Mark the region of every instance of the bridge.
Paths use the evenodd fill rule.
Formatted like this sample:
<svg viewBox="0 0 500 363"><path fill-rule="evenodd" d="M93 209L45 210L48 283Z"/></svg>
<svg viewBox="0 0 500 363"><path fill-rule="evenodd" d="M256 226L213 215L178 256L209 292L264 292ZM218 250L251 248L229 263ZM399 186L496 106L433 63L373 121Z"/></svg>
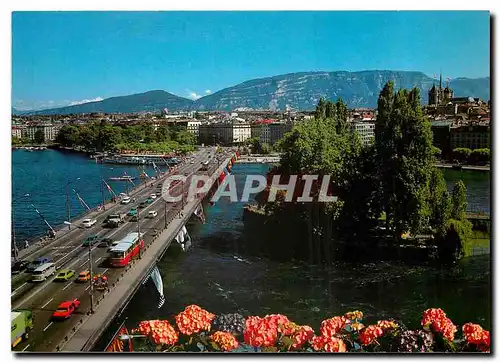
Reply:
<svg viewBox="0 0 500 363"><path fill-rule="evenodd" d="M66 352L89 351L118 313L123 309L148 275L170 246L179 232L202 202L203 196L187 202L187 186L192 176L202 167L202 162L208 158L206 149L195 154L192 160L181 163L173 174L187 175L187 183L179 183L170 189L173 196L182 196L182 201L175 203L168 203L162 198L158 198L146 207L139 210L138 222L126 222L114 229L103 228L101 224L108 215L128 212L132 205L116 204L108 206L105 211L94 211L98 222L90 228L73 228L67 231L58 231L57 239L45 244L39 244L19 253L19 257L30 260L42 256L49 256L58 268L66 268L75 270L77 274L92 267L93 273L105 274L108 278L108 286L103 292L91 288L90 282L79 283L72 279L62 283L55 282L53 277L38 285L30 282L30 275L24 272L12 278L11 308L33 310L34 326L27 340L15 346L14 351L61 351ZM86 236L93 234L118 240L139 229L142 234L146 246L140 255L124 268L114 268L107 264L107 249L98 244L90 247L82 247L82 241ZM236 154L230 151L226 151L213 157L205 174L212 176L214 183ZM66 321L52 322L50 317L60 303L75 298L81 301L81 307ZM168 175L164 175L161 179L136 189L130 196L139 202L156 192L156 186L164 181ZM143 217L153 210L157 212L157 216L153 218ZM79 219L73 223L78 225ZM160 233L153 233L157 229Z"/></svg>

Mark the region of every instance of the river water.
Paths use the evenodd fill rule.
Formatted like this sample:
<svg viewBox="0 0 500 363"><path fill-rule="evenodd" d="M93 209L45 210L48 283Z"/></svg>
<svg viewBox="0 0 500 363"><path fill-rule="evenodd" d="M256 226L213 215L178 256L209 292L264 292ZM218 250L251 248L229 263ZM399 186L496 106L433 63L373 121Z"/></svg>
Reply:
<svg viewBox="0 0 500 363"><path fill-rule="evenodd" d="M282 263L247 255L243 246L243 203L231 203L224 197L213 206L205 205L207 224L203 225L194 217L187 226L194 243L187 254L169 250L159 266L163 281L166 302L162 308L157 308L158 295L151 281L140 288L125 310L113 323L96 348L101 350L118 325L125 319L129 328L146 319L171 318L189 304L197 304L214 313L238 312L244 315L262 315L281 312L300 324L308 324L317 329L324 318L356 309L362 310L369 320L391 317L402 320L410 326L418 326L422 311L430 307L442 307L456 324L474 321L489 329L491 325L490 255L467 258L449 270L426 266L413 266L392 262L383 262L364 264L338 264L328 267L311 266L297 262ZM55 224L62 223L65 213L65 185L68 175L82 180L74 182L82 196L91 207L100 202L99 182L101 173L106 177L121 175L124 169L131 175L138 175L138 168L98 165L80 155L48 151L41 152L13 151L13 198L32 192L36 206ZM449 171L444 174L451 189L456 180L463 179L468 188L469 203L476 209L489 211L490 189L490 173ZM14 205L18 235L30 236L44 230L41 220L25 201ZM268 166L255 164L236 164L233 169L240 196L246 175L265 173ZM111 186L121 192L123 182ZM74 201L75 214L79 203Z"/></svg>

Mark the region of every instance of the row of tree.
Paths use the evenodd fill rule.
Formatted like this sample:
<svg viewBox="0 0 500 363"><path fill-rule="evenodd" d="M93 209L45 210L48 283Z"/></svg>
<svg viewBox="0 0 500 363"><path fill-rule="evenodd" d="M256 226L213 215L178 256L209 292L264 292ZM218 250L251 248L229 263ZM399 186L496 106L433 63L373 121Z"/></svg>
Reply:
<svg viewBox="0 0 500 363"><path fill-rule="evenodd" d="M133 150L157 152L186 151L193 150L196 142L195 136L184 129L174 126L161 125L157 126L147 123L136 125L113 125L104 121L80 125L66 125L62 127L57 136L56 141L64 146L73 147L78 146L83 147L88 150L105 151L124 151Z"/></svg>
<svg viewBox="0 0 500 363"><path fill-rule="evenodd" d="M468 148L455 148L452 153L454 159L462 163L465 163L470 165L483 164L489 163L491 159L490 152L489 148L476 149L472 150Z"/></svg>
<svg viewBox="0 0 500 363"><path fill-rule="evenodd" d="M442 174L434 165L436 151L432 144L431 124L422 114L419 89L395 91L393 82L388 82L381 91L378 101L378 112L374 144L363 146L357 134L349 132L347 125L347 108L341 99L335 103L321 99L316 108L315 119L298 125L280 141L279 146L283 153L280 165L271 174L289 175L298 174L330 175L331 193L338 197L338 201L329 203L284 203L284 197L273 203L266 202L266 191L257 199L270 214L295 215L301 217L289 219L303 221L303 228L308 230L308 248L311 261L320 262L328 261L335 249L335 240L367 241L384 215L385 232L392 234L391 243L399 242L407 232L413 235L432 233L445 248L441 249L443 258L458 257L462 254L471 225L465 219L466 200L464 184L459 181L451 198ZM319 188L313 189L318 196Z"/></svg>

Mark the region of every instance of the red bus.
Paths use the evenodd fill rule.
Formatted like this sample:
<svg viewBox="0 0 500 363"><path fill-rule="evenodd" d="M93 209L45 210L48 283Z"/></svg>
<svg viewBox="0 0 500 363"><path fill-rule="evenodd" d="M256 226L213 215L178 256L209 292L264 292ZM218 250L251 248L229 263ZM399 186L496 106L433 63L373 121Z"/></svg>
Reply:
<svg viewBox="0 0 500 363"><path fill-rule="evenodd" d="M139 253L139 249L144 249L144 241L138 233L134 232L129 234L110 250L109 260L112 266L117 267L122 267L128 265L132 259Z"/></svg>

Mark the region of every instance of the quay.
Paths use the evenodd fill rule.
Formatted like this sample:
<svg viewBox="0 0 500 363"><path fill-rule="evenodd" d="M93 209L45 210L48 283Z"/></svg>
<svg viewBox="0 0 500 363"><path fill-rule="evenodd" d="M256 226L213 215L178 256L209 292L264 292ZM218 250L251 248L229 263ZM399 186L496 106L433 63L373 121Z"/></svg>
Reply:
<svg viewBox="0 0 500 363"><path fill-rule="evenodd" d="M100 248L98 244L91 247L82 247L82 239L93 233L119 241L130 233L139 231L139 222L126 222L114 229L104 229L100 224L103 214L114 213L125 213L133 206L118 204L97 216L99 222L91 228L72 228L71 232L50 244L30 253L33 256L48 256L61 268L74 269L77 273L87 269L91 260L94 274L105 274L108 278L108 287L103 291L95 291L92 295L89 283L78 283L73 279L62 283L54 282L54 276L39 285L30 282L26 272L14 277L11 298L11 304L13 309L27 309L33 312L35 325L27 340L17 345L13 350L20 352L41 351L51 352L58 351L68 352L89 351L116 315L120 313L148 275L170 246L178 233L201 204L204 196L186 203L184 199L188 190L180 183L170 189L174 195L182 196L182 202L168 203L162 198L157 198L145 208L140 209L140 231L143 235L145 247L139 257L123 268L110 267L107 263L107 248ZM215 182L229 163L237 160L237 154L227 150L218 155L213 154L207 171L202 172L212 176L211 181ZM60 303L75 298L79 299L81 304L79 309L65 322L51 321L51 315ZM202 166L202 162L208 157L205 149L193 156L195 162L180 164L176 174L187 175L188 181ZM147 184L136 193L137 200L147 197L155 191L155 186L164 181L158 180L151 184ZM155 218L144 218L152 210L158 213Z"/></svg>

